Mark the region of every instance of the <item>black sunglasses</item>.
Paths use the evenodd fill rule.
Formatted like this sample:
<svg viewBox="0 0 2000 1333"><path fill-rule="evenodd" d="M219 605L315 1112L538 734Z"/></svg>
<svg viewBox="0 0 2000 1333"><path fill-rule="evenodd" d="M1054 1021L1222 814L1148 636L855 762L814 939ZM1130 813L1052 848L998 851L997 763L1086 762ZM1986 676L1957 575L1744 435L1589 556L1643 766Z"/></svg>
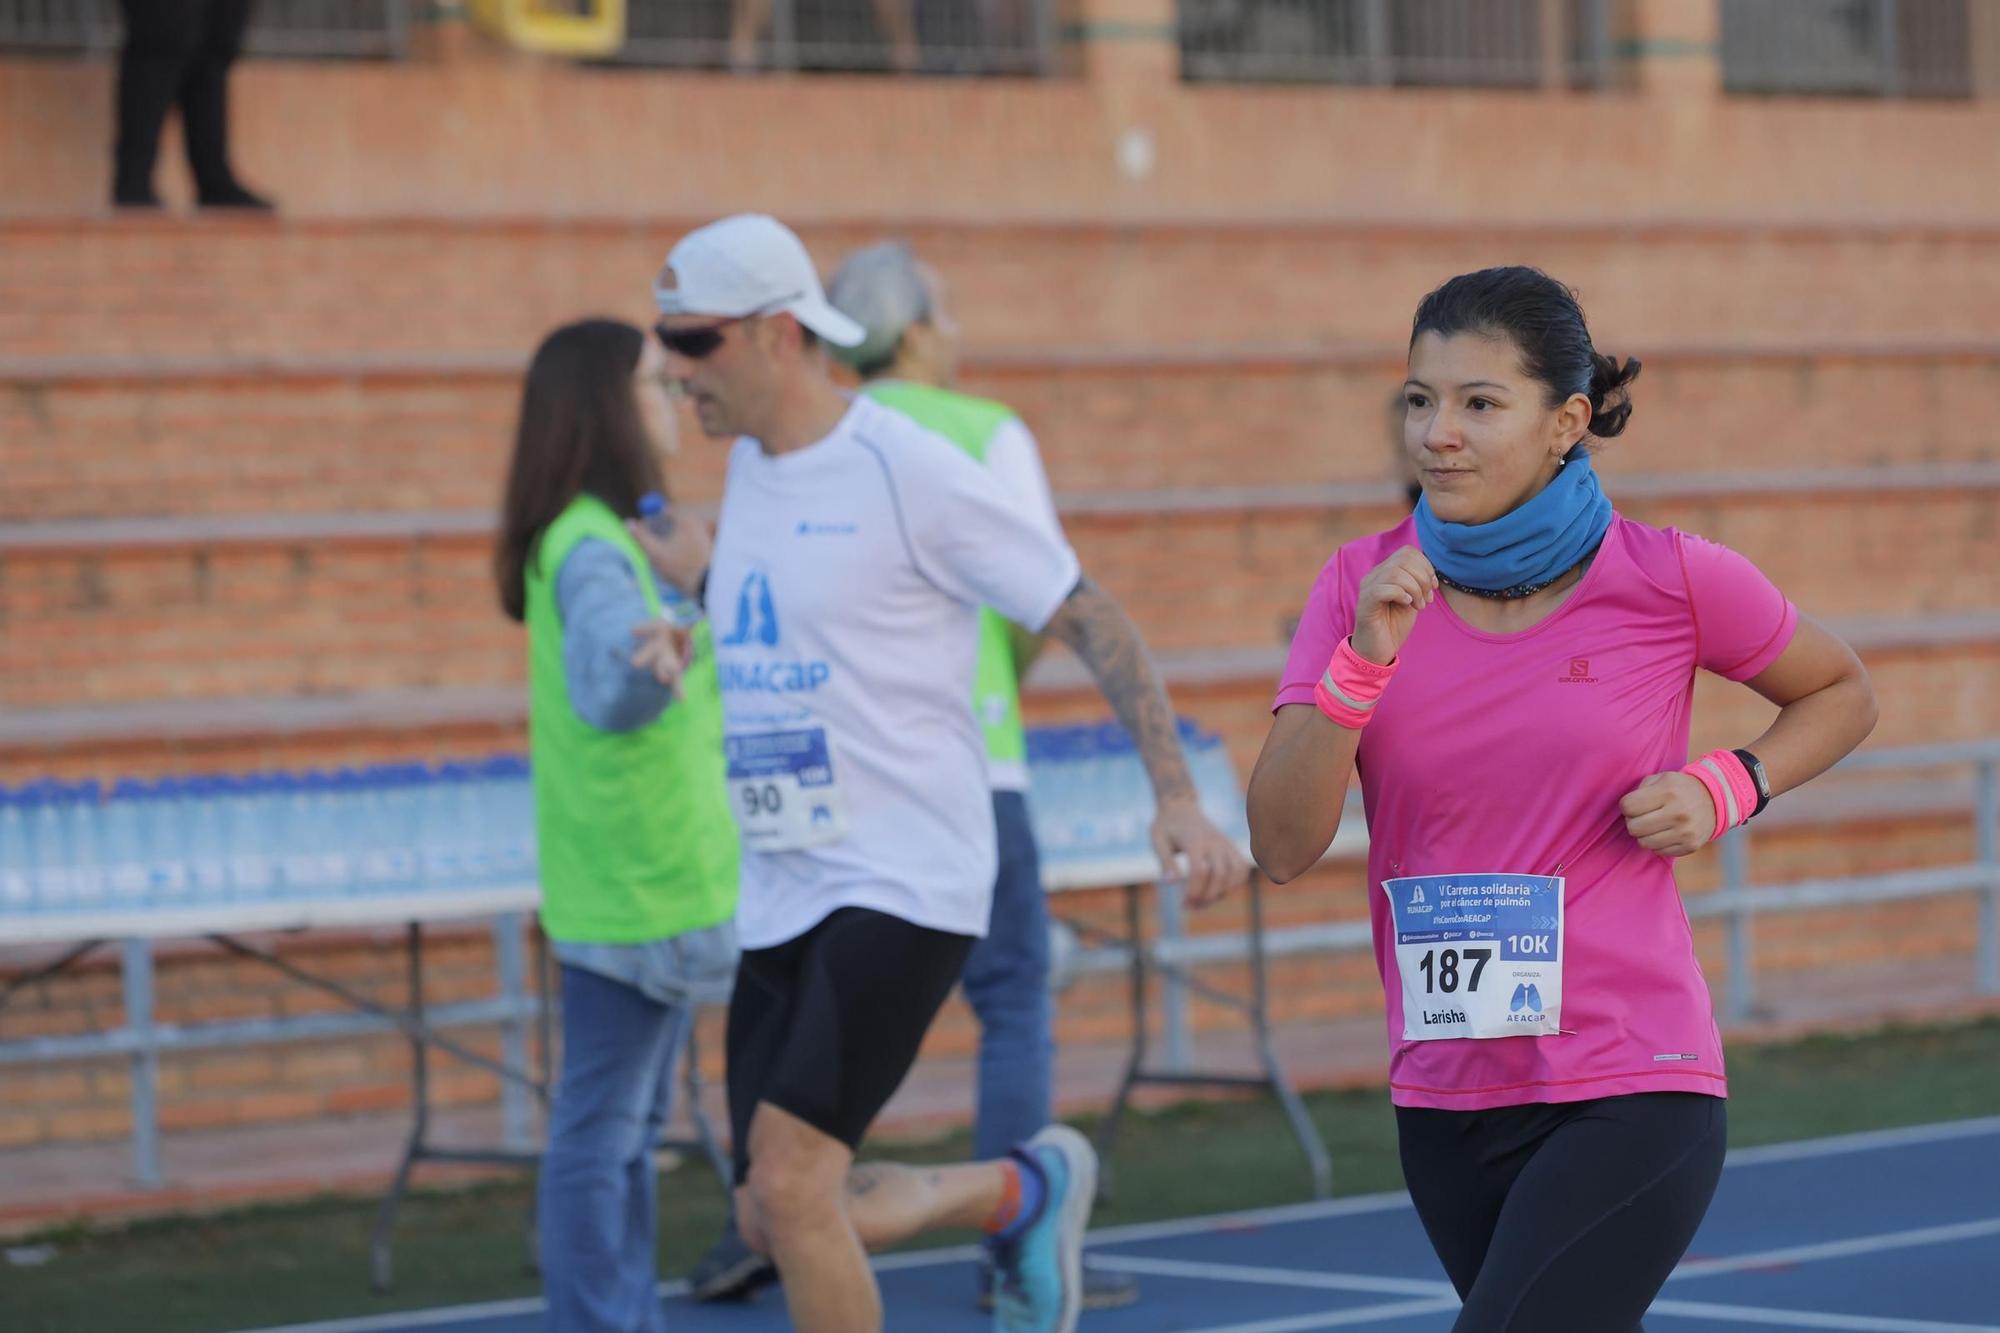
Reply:
<svg viewBox="0 0 2000 1333"><path fill-rule="evenodd" d="M663 319L654 326L655 335L667 351L688 359L701 360L714 353L722 345L725 330L732 325L753 319L762 318L798 299L803 293L793 292L769 302L743 315L719 319L712 324L677 330L668 328Z"/></svg>
<svg viewBox="0 0 2000 1333"><path fill-rule="evenodd" d="M722 320L708 325L677 329L669 328L663 320L655 325L654 333L666 351L693 361L703 359L714 353L724 342L724 329L751 316L742 316Z"/></svg>

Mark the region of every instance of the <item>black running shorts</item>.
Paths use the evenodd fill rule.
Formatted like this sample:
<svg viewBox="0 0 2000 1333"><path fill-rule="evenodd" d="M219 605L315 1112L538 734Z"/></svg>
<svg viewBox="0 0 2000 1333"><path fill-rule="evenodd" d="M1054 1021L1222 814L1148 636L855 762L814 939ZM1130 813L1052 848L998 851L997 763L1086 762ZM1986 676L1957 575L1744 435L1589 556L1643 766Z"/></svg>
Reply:
<svg viewBox="0 0 2000 1333"><path fill-rule="evenodd" d="M878 911L843 907L800 936L770 948L742 952L727 1021L727 1085L737 1181L748 1180L750 1124L757 1104L768 1102L853 1148L913 1066L925 1033L960 976L976 938L926 928Z"/></svg>

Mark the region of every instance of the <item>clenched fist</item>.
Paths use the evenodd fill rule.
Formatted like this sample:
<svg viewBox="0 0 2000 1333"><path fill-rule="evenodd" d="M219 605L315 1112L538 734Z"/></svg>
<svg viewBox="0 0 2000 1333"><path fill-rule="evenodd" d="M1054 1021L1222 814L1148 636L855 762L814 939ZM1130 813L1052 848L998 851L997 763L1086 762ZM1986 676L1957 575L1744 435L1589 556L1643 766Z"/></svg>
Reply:
<svg viewBox="0 0 2000 1333"><path fill-rule="evenodd" d="M1653 774L1620 800L1628 832L1643 848L1666 856L1679 857L1693 853L1712 839L1716 821L1715 805L1704 783L1683 771Z"/></svg>
<svg viewBox="0 0 2000 1333"><path fill-rule="evenodd" d="M1416 547L1406 546L1397 550L1364 578L1357 592L1355 628L1351 637L1354 652L1379 665L1387 665L1397 656L1412 630L1417 614L1437 599L1439 586L1437 574L1430 561Z"/></svg>

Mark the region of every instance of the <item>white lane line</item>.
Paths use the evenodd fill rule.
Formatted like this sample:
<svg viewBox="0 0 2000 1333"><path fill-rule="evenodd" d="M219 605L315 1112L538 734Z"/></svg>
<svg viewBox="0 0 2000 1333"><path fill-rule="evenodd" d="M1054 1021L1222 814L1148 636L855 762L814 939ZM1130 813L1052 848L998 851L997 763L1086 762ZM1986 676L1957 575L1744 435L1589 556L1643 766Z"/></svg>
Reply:
<svg viewBox="0 0 2000 1333"><path fill-rule="evenodd" d="M1959 1323L1859 1315L1837 1314L1675 1300L1659 1300L1649 1309L1648 1316L1686 1317L1707 1320L1723 1320L1788 1328L1840 1330L1856 1333L2000 1333L2000 1325Z"/></svg>
<svg viewBox="0 0 2000 1333"><path fill-rule="evenodd" d="M1156 1259L1142 1256L1106 1255L1092 1257L1092 1266L1143 1275L1390 1295L1422 1296L1457 1300L1449 1282L1218 1263Z"/></svg>
<svg viewBox="0 0 2000 1333"><path fill-rule="evenodd" d="M1304 1315L1203 1328L1189 1333L1303 1333L1307 1331L1376 1323L1419 1315L1450 1312L1459 1309L1459 1301L1454 1296L1451 1300L1424 1299L1362 1307L1338 1312Z"/></svg>
<svg viewBox="0 0 2000 1333"><path fill-rule="evenodd" d="M1091 1230L1087 1239L1090 1246L1141 1242L1197 1234L1368 1214L1410 1207L1408 1192L1395 1191L1312 1202Z"/></svg>
<svg viewBox="0 0 2000 1333"><path fill-rule="evenodd" d="M404 1330L457 1324L464 1321L538 1314L545 1309L545 1301L540 1298L520 1298L513 1300L358 1317L261 1329L254 1333L376 1333L383 1330Z"/></svg>
<svg viewBox="0 0 2000 1333"><path fill-rule="evenodd" d="M1736 1150L1727 1155L1726 1166L1744 1166L1800 1160L1832 1155L1909 1146L2000 1134L2000 1117L1981 1118L1850 1134Z"/></svg>
<svg viewBox="0 0 2000 1333"><path fill-rule="evenodd" d="M1803 1263L2000 1235L2000 1217L1974 1221L1782 1248L1741 1255L1683 1262L1669 1277L1668 1281L1705 1277L1782 1264Z"/></svg>

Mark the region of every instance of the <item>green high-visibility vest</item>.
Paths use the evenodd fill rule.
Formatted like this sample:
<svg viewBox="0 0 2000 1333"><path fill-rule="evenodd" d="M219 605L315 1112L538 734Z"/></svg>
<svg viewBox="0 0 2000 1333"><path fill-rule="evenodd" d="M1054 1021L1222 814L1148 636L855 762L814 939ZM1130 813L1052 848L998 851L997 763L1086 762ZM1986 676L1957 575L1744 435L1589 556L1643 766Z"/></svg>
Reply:
<svg viewBox="0 0 2000 1333"><path fill-rule="evenodd" d="M570 704L555 583L564 560L580 539L596 538L617 547L633 566L651 613L660 614L660 600L642 551L610 508L594 496L580 496L545 530L524 577L530 660L530 742L542 892L541 921L551 939L583 942L639 943L710 926L730 918L736 909L740 849L724 776L721 698L707 623L695 627L693 658L670 706L652 723L628 732L603 731L584 721Z"/></svg>
<svg viewBox="0 0 2000 1333"><path fill-rule="evenodd" d="M1007 620L989 608L980 609L979 646L973 703L974 715L982 726L989 760L998 764L1026 765L1025 737L1019 701L1019 686ZM906 415L920 425L946 438L982 464L998 429L1016 416L1003 404L933 387L900 381L874 381L863 390L872 399Z"/></svg>

